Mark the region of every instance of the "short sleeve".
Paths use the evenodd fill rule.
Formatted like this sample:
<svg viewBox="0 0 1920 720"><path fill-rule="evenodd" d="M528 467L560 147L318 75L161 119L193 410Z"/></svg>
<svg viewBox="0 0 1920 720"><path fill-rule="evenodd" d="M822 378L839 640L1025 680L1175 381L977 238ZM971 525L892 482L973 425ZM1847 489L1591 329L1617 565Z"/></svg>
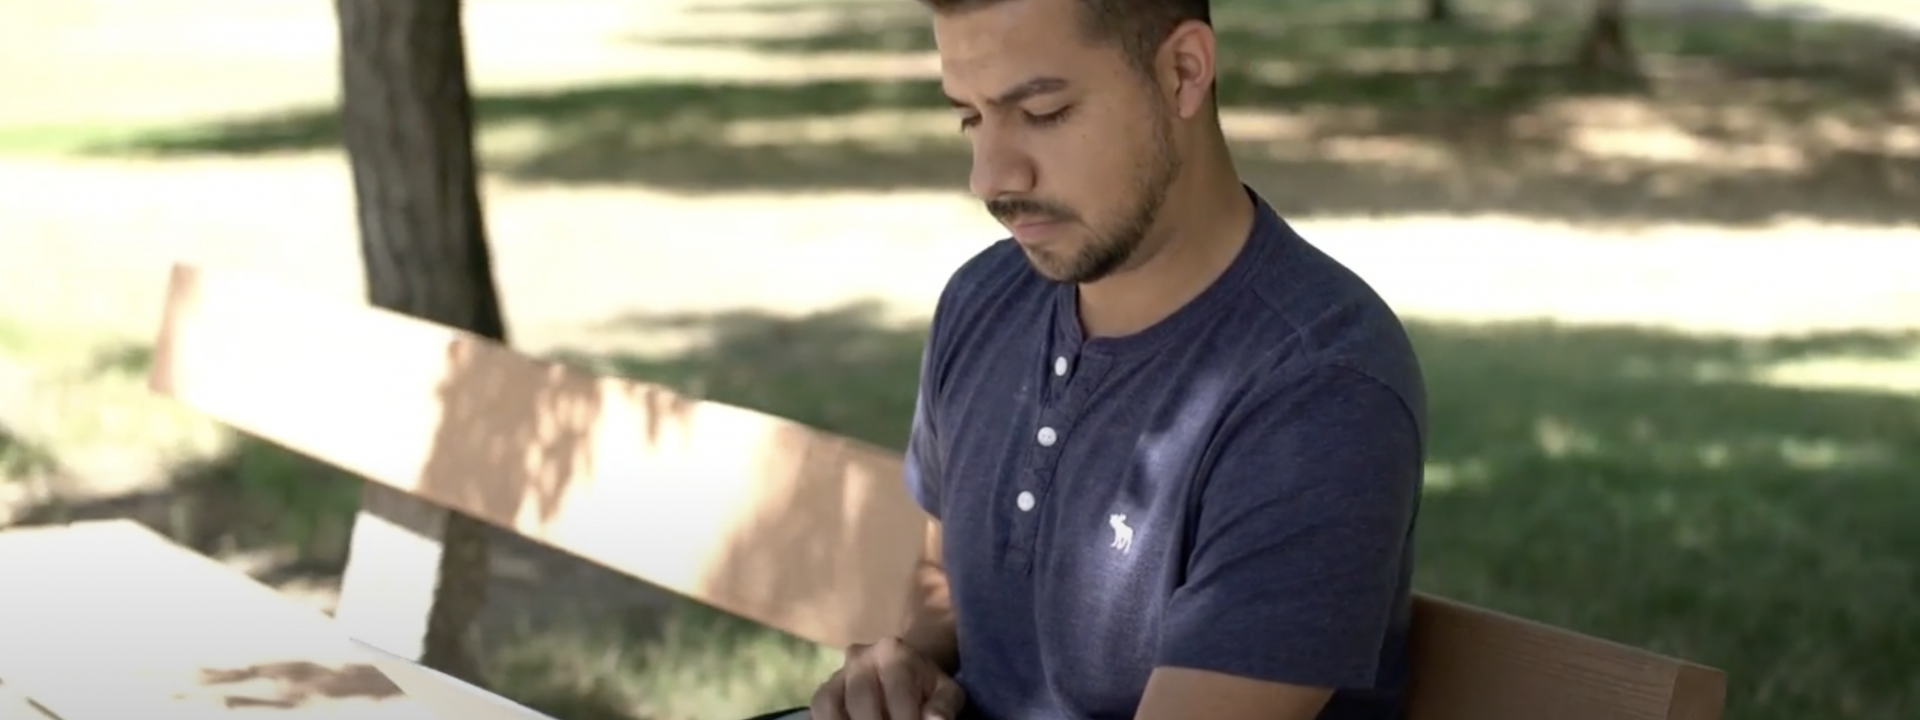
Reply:
<svg viewBox="0 0 1920 720"><path fill-rule="evenodd" d="M943 413L940 403L946 393L948 368L956 364L961 347L957 341L977 321L978 298L991 296L1011 278L1028 278L1026 261L1015 243L1005 239L974 256L950 276L935 303L922 356L911 427L904 459L904 480L908 491L920 507L936 520L940 520L947 480L942 474L947 462L946 449L952 439L943 437L939 426Z"/></svg>
<svg viewBox="0 0 1920 720"><path fill-rule="evenodd" d="M943 288L935 307L922 353L909 435L903 458L904 481L911 496L928 515L937 520L941 518L942 501L945 485L942 473L944 466L944 447L937 429L938 408L937 403L942 388L943 348L947 347L946 330L957 301L955 297L966 284L957 281L964 268Z"/></svg>
<svg viewBox="0 0 1920 720"><path fill-rule="evenodd" d="M1223 430L1213 465L1203 481L1186 579L1168 602L1157 664L1312 687L1348 689L1373 687L1396 610L1405 601L1408 549L1421 486L1422 441L1416 412L1388 385L1350 368L1326 365L1259 396Z"/></svg>
<svg viewBox="0 0 1920 720"><path fill-rule="evenodd" d="M923 359L921 376L915 402L908 442L904 455L904 479L910 494L923 510L936 519L940 518L943 485L940 445L933 421L932 402L934 384L927 371L928 363Z"/></svg>

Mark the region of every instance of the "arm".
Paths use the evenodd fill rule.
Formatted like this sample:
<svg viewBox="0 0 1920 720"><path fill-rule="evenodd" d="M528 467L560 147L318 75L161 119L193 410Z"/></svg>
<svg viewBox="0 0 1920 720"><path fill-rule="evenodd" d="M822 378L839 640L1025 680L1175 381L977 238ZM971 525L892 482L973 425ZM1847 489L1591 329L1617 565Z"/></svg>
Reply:
<svg viewBox="0 0 1920 720"><path fill-rule="evenodd" d="M908 611L900 639L917 653L933 662L950 676L957 671L959 661L954 618L943 559L943 544L940 514L944 485L941 473L941 445L937 438L932 408L937 381L931 375L932 340L923 359L921 378L904 459L905 483L916 502L928 515L921 556L910 579Z"/></svg>
<svg viewBox="0 0 1920 720"><path fill-rule="evenodd" d="M932 661L950 676L958 669L957 639L946 574L941 562L941 526L938 520L929 519L925 535L923 556L912 577L908 617L900 637L905 644L923 657Z"/></svg>
<svg viewBox="0 0 1920 720"><path fill-rule="evenodd" d="M930 515L923 527L921 554L905 583L909 596L897 635L849 646L843 664L815 693L808 711L811 717L823 720L884 717L903 718L955 718L965 704L965 694L953 677L958 663L956 628L943 560L942 526L939 521L939 445L934 442L926 406L926 384L923 380L903 465L905 482L913 499Z"/></svg>
<svg viewBox="0 0 1920 720"><path fill-rule="evenodd" d="M1217 458L1205 480L1187 579L1169 604L1158 661L1136 715L1139 720L1205 717L1220 720L1313 720L1338 689L1365 689L1394 679L1376 677L1379 661L1405 597L1405 560L1421 483L1422 445L1414 411L1389 387L1354 370L1331 365L1253 399L1251 410L1225 428Z"/></svg>

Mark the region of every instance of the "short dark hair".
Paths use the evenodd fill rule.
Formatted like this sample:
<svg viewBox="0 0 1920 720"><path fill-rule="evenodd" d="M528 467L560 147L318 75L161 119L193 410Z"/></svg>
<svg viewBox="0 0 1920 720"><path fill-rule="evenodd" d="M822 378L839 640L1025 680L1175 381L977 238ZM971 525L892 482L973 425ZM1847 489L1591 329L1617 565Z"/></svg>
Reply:
<svg viewBox="0 0 1920 720"><path fill-rule="evenodd" d="M1130 63L1141 72L1150 72L1155 55L1167 38L1178 25L1191 19L1211 24L1210 8L1211 0L1072 0L1082 8L1083 30L1091 41L1103 43L1117 43ZM922 4L939 14L954 13L997 4L1012 0L919 0Z"/></svg>

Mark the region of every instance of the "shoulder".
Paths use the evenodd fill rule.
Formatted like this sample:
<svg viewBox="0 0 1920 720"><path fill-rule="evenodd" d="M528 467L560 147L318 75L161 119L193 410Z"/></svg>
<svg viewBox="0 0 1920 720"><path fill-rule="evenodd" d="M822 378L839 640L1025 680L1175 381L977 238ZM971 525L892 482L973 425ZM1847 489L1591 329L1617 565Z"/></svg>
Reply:
<svg viewBox="0 0 1920 720"><path fill-rule="evenodd" d="M1002 239L982 250L954 271L941 291L930 322L926 363L927 378L937 385L960 348L968 346L984 332L1013 319L1029 318L1046 307L1048 283L1031 270L1023 252L1012 239Z"/></svg>
<svg viewBox="0 0 1920 720"><path fill-rule="evenodd" d="M1009 291L1024 286L1034 285L1041 280L1030 269L1021 250L1012 239L1003 239L995 242L971 258L952 273L942 290L934 315L935 322L951 324L954 318L979 313L996 298L1006 296Z"/></svg>
<svg viewBox="0 0 1920 720"><path fill-rule="evenodd" d="M1262 341L1270 344L1250 390L1253 395L1316 395L1325 390L1367 393L1378 391L1396 398L1423 439L1426 433L1426 389L1418 358L1404 323L1385 301L1364 279L1299 235L1292 227L1275 217L1273 247L1252 282L1253 312L1248 320L1267 329Z"/></svg>

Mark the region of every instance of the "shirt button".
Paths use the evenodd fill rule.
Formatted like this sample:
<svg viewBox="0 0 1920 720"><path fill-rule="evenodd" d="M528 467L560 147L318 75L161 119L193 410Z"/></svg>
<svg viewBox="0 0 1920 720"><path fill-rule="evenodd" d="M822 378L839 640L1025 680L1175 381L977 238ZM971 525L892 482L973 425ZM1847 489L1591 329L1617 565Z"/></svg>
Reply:
<svg viewBox="0 0 1920 720"><path fill-rule="evenodd" d="M1063 356L1057 356L1053 363L1053 371L1055 375L1063 377L1067 374L1069 367L1069 361Z"/></svg>
<svg viewBox="0 0 1920 720"><path fill-rule="evenodd" d="M1037 433L1036 439L1041 446L1046 447L1050 447L1054 445L1057 440L1057 433L1052 427L1041 427Z"/></svg>
<svg viewBox="0 0 1920 720"><path fill-rule="evenodd" d="M1035 497L1031 492L1023 491L1016 497L1016 504L1019 510L1023 512L1031 511L1036 503Z"/></svg>

